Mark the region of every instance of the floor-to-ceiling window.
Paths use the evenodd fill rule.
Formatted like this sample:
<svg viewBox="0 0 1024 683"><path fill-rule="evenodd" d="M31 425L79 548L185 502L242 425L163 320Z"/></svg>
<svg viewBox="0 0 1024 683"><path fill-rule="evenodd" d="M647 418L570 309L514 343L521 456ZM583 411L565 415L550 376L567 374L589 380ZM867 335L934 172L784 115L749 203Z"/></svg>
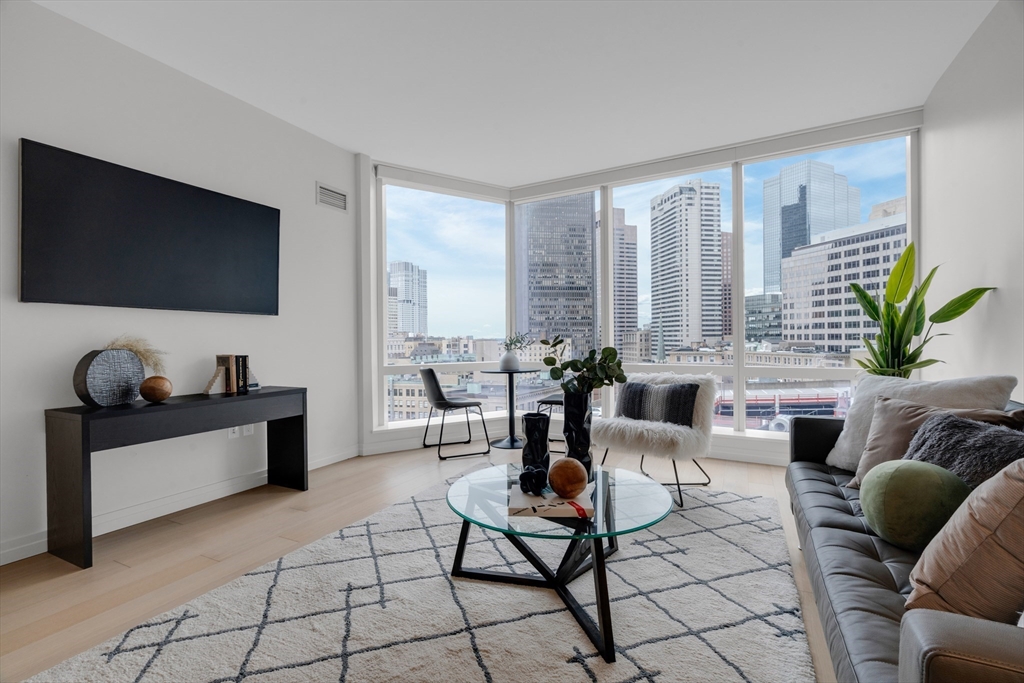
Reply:
<svg viewBox="0 0 1024 683"><path fill-rule="evenodd" d="M862 339L875 337L877 324L864 315L851 290L850 283L857 283L873 294L882 292L891 267L909 241L907 213L907 138L900 137L744 165L744 286L746 427L788 431L789 417L800 414L844 415L852 394L851 379L838 379L830 369L856 369L855 359L866 352Z"/></svg>
<svg viewBox="0 0 1024 683"><path fill-rule="evenodd" d="M386 300L384 397L387 422L391 423L426 418L430 409L418 371L419 365L437 366L436 373L447 395L482 401L485 412L505 409L504 382L470 369L462 369L466 363L497 360L500 354L499 343L505 335L505 204L490 202L393 185L384 187L383 207L386 230L386 255L383 272ZM394 373L406 365L409 371Z"/></svg>

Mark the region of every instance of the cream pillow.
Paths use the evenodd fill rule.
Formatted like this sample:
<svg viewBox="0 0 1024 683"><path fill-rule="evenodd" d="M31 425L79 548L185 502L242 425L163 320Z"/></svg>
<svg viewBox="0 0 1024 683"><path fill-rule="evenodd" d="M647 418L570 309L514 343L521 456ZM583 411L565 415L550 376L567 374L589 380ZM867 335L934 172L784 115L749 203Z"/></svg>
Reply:
<svg viewBox="0 0 1024 683"><path fill-rule="evenodd" d="M841 434L835 446L826 458L826 464L846 470L856 471L867 442L873 415L875 399L880 396L902 399L926 405L948 408L973 408L999 410L1005 407L1018 380L1012 376L983 376L930 382L909 380L900 378L868 375L858 385Z"/></svg>

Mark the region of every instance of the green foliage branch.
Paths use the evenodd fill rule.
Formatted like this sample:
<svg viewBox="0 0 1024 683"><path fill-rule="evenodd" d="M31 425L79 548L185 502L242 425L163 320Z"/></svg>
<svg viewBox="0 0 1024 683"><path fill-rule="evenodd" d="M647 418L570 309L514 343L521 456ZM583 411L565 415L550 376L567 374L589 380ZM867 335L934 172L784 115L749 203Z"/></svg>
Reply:
<svg viewBox="0 0 1024 683"><path fill-rule="evenodd" d="M849 284L859 304L869 318L879 323L879 332L873 342L865 336L863 340L869 354L869 358L855 361L870 374L908 378L913 370L930 366L943 361L921 358L925 346L935 337L948 335L931 333L934 325L952 321L970 310L992 287L973 288L951 300L928 317L926 313L925 297L938 266L932 269L919 287L912 287L915 270L915 245L910 243L892 269L881 302L855 283ZM919 337L923 334L923 340L915 347L911 348L914 337Z"/></svg>
<svg viewBox="0 0 1024 683"><path fill-rule="evenodd" d="M552 340L541 340L542 345L549 347L548 353L543 360L544 364L550 368L549 373L553 380L562 380L560 386L565 393L582 394L590 394L596 389L616 383L625 383L627 378L621 367L622 363L615 347L605 347L599 352L595 349L591 349L588 354L581 359L561 360L565 350L564 341L559 335Z"/></svg>
<svg viewBox="0 0 1024 683"><path fill-rule="evenodd" d="M507 351L515 351L524 349L534 342L526 333L517 333L514 335L508 336L500 345Z"/></svg>

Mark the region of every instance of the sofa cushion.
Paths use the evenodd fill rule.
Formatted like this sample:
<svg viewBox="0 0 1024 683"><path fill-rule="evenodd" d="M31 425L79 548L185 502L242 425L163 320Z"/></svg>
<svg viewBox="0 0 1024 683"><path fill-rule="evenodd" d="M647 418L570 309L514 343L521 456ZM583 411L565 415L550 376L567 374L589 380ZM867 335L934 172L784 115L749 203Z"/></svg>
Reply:
<svg viewBox="0 0 1024 683"><path fill-rule="evenodd" d="M811 529L820 527L842 529L874 535L864 518L859 499L860 491L846 487L854 474L850 472L819 463L796 462L789 465L786 477L801 538Z"/></svg>
<svg viewBox="0 0 1024 683"><path fill-rule="evenodd" d="M910 591L909 574L916 561L916 555L895 547L878 537L843 529L813 528L805 541L808 568L836 672L840 680L871 682L897 680L900 621L904 612L905 595Z"/></svg>

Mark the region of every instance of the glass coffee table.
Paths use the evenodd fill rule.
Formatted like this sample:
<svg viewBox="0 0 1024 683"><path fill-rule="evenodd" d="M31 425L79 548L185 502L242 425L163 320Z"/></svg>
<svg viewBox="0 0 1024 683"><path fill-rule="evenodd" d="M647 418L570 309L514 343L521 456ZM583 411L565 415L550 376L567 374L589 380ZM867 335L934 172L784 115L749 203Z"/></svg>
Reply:
<svg viewBox="0 0 1024 683"><path fill-rule="evenodd" d="M463 521L451 575L457 577L545 588L555 591L606 661L616 661L605 565L605 559L618 549L617 537L650 527L665 518L673 508L673 499L663 486L641 474L617 468L594 467L594 515L588 518L511 516L508 509L510 489L519 487L520 465L507 464L490 467L463 476L450 487L447 496L448 505ZM472 524L503 534L541 576L536 576L475 569L463 569L462 565L469 531ZM588 571L592 571L596 594L598 619L596 623L570 592L568 584ZM557 568L552 569L525 543L525 538L567 540L568 546Z"/></svg>

